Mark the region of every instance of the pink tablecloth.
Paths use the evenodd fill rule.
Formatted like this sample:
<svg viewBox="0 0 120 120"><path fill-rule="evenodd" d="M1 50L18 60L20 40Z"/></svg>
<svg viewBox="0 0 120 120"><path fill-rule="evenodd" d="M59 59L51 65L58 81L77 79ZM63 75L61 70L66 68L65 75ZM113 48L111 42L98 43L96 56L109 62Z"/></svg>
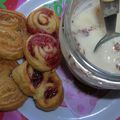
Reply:
<svg viewBox="0 0 120 120"><path fill-rule="evenodd" d="M0 8L5 9L14 10L20 5L27 0L0 0Z"/></svg>
<svg viewBox="0 0 120 120"><path fill-rule="evenodd" d="M13 111L11 112L0 112L0 120L29 120L24 116L18 111Z"/></svg>

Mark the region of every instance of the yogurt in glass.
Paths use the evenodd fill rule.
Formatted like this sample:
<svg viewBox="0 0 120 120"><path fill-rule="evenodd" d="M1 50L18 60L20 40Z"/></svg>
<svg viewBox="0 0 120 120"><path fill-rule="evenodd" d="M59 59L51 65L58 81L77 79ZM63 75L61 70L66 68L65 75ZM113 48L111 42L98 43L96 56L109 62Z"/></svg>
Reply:
<svg viewBox="0 0 120 120"><path fill-rule="evenodd" d="M94 52L94 49L99 40L106 34L106 31L104 21L100 7L100 5L99 0L92 0L96 2L94 2L88 3L85 7L84 5L84 9L80 7L77 8L75 12L72 16L71 21L71 25L72 33L75 39L77 47L78 46L79 46L79 50L85 57L88 61L101 69L108 72L118 74L120 73L120 37L117 37L109 41L108 41L101 46L100 46L96 52ZM118 18L117 21L119 21Z"/></svg>

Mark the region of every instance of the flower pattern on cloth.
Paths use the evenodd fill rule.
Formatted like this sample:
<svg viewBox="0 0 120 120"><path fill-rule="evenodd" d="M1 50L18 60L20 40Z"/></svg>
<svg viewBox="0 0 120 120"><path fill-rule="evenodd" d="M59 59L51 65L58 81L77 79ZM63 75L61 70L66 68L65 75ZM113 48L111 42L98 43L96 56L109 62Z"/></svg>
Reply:
<svg viewBox="0 0 120 120"><path fill-rule="evenodd" d="M24 2L27 0L0 0L0 8L3 9L14 10L18 7Z"/></svg>
<svg viewBox="0 0 120 120"><path fill-rule="evenodd" d="M3 9L15 10L17 6L18 0L0 0L0 8Z"/></svg>
<svg viewBox="0 0 120 120"><path fill-rule="evenodd" d="M119 117L115 120L120 120L120 117Z"/></svg>
<svg viewBox="0 0 120 120"><path fill-rule="evenodd" d="M13 111L11 112L0 112L0 120L29 120L24 116L18 111Z"/></svg>
<svg viewBox="0 0 120 120"><path fill-rule="evenodd" d="M89 115L94 109L96 105L100 98L101 98L109 92L107 91L100 90L93 88L92 88L88 86L81 83L73 77L71 73L67 68L67 67L64 62L63 62L61 66L58 68L57 72L62 80L63 80L64 92L65 96L64 101L62 105L64 107L68 107L72 112L72 113L78 117L85 116L85 115Z"/></svg>

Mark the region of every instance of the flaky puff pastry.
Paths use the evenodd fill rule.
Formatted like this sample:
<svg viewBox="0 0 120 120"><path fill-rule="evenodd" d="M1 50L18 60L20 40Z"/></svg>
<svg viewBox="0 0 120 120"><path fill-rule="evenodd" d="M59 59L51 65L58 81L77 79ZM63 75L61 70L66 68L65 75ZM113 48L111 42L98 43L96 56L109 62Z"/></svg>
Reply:
<svg viewBox="0 0 120 120"><path fill-rule="evenodd" d="M13 70L12 75L13 78L16 83L23 92L25 94L28 96L32 96L35 92L35 89L34 84L32 80L32 78L33 72L34 72L32 67L28 65L27 61L25 61L25 62L21 64Z"/></svg>
<svg viewBox="0 0 120 120"><path fill-rule="evenodd" d="M38 108L43 109L41 110L49 111L53 110L59 106L63 100L64 95L63 94L63 90L62 83L60 79L57 74L53 71L45 72L43 73L34 69L25 61L24 63L20 65L13 71L12 75L15 81L23 92L27 95L32 96L35 101L36 104Z"/></svg>
<svg viewBox="0 0 120 120"><path fill-rule="evenodd" d="M59 28L60 21L58 17L56 15L53 10L52 10L48 8L43 7L39 8L30 13L30 14L27 19L27 26L30 33L37 33L39 32L42 33L40 32L45 33L52 34L56 32L58 32Z"/></svg>
<svg viewBox="0 0 120 120"><path fill-rule="evenodd" d="M0 111L6 111L15 110L23 105L23 104L26 100L27 98L18 87L13 80L11 74L13 69L17 66L16 62L12 61L0 60Z"/></svg>
<svg viewBox="0 0 120 120"><path fill-rule="evenodd" d="M26 23L26 19L23 14L13 11L4 10L0 10L0 57L6 59L11 60L15 60L21 58L23 55L23 41L25 41L27 39L29 35L27 31Z"/></svg>
<svg viewBox="0 0 120 120"><path fill-rule="evenodd" d="M41 33L36 33L38 34L35 34L29 37L29 38L24 44L24 48L23 46L25 56L29 64L34 68L38 70L43 72L51 70L56 68L60 64L61 56L60 46L59 41L54 38L53 36Z"/></svg>
<svg viewBox="0 0 120 120"><path fill-rule="evenodd" d="M38 88L37 88L33 97L38 108L39 108L45 111L50 111L55 109L59 106L60 106L62 102L64 97L64 93L63 89L62 82L54 70L47 72L44 73L44 77L42 81L41 82L41 83Z"/></svg>

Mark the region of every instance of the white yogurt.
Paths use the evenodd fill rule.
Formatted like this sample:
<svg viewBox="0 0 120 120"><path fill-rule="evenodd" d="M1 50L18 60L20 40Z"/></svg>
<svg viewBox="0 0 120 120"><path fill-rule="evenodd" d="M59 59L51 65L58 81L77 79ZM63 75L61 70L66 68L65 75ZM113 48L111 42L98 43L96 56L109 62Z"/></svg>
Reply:
<svg viewBox="0 0 120 120"><path fill-rule="evenodd" d="M71 26L73 33L74 37L75 35L76 40L80 47L80 51L85 51L83 52L85 56L91 63L100 68L108 72L115 73L120 73L120 37L116 38L113 39L105 43L94 53L93 51L95 47L95 46L98 42L105 34L106 32L104 23L103 18L101 13L102 13L99 8L99 1L98 1L93 4L89 5L90 6L85 8L87 9L81 10L78 8L76 13L72 16Z"/></svg>

